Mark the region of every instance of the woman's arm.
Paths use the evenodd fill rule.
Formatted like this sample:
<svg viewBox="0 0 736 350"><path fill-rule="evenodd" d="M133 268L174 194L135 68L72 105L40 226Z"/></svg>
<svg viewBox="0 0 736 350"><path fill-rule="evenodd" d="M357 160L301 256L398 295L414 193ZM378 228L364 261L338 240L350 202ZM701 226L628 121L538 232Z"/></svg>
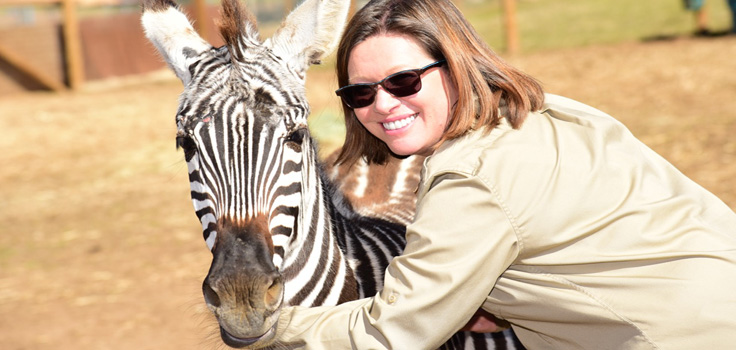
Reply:
<svg viewBox="0 0 736 350"><path fill-rule="evenodd" d="M367 348L436 348L467 323L489 294L497 279L518 255L516 233L489 187L480 179L452 173L443 175L435 180L431 188L418 204L416 219L407 229L407 245L403 254L393 259L386 272L384 288L377 296L332 307L304 308L285 308L279 323L279 339L286 343L306 343L310 349Z"/></svg>

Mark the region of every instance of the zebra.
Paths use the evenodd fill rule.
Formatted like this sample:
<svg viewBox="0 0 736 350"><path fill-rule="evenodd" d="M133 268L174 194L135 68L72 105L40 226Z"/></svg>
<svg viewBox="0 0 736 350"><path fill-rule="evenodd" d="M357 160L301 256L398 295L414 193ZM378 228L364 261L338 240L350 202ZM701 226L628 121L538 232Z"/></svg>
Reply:
<svg viewBox="0 0 736 350"><path fill-rule="evenodd" d="M274 338L280 308L289 305L315 306L336 304L373 295L382 287L383 274L392 257L401 253L405 244L405 223L359 214L330 180L318 159L317 147L308 130L307 119L310 111L305 92L305 74L309 65L316 64L334 48L345 23L350 2L343 0L306 0L289 14L279 30L269 39L261 42L254 23L238 0L223 0L221 33L227 45L215 49L197 34L187 19L172 0L144 0L142 22L146 35L184 85L176 116L176 144L183 150L188 169L192 202L203 231L203 238L214 256L202 286L205 303L218 320L221 338L229 346L239 348L279 348ZM501 348L518 349L522 347L511 331L489 335L457 333L444 348Z"/></svg>

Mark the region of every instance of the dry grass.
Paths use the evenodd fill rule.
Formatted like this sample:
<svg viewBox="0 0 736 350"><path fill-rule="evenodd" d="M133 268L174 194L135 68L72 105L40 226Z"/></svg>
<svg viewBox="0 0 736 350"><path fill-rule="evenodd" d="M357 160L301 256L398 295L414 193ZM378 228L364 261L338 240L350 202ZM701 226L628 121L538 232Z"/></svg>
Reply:
<svg viewBox="0 0 736 350"><path fill-rule="evenodd" d="M210 259L189 201L185 164L174 146L174 116L180 84L174 80L160 79L69 94L32 93L0 98L0 200L0 348L12 350L31 349L171 349L216 348L217 337L201 303L200 286ZM635 134L691 177L736 209L736 111L736 37L702 40L681 40L552 51L510 58L512 62L541 79L548 90L594 105L624 121ZM342 137L340 127L333 124L337 107L332 94L335 84L329 68L311 70L308 87L315 115L329 130L320 134L326 147L334 147L331 136Z"/></svg>

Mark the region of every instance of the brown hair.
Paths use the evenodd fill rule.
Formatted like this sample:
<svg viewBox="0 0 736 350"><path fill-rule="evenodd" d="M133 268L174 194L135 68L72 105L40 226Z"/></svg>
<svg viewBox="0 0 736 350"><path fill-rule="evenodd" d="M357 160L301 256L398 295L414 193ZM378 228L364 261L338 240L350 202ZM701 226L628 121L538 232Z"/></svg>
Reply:
<svg viewBox="0 0 736 350"><path fill-rule="evenodd" d="M475 128L484 127L489 131L500 123L499 105L503 99L507 119L514 128L519 128L530 111L540 110L544 100L543 89L535 79L508 64L493 52L450 0L373 0L360 9L349 22L338 47L336 67L339 87L350 84L347 69L351 51L357 45L373 35L390 33L404 35L414 38L425 51L436 60L446 59L452 81L458 92L458 100L443 136L439 143L456 138ZM368 132L356 118L352 109L343 103L347 133L345 141L336 163L352 163L364 156L369 163L384 164L392 154L386 144Z"/></svg>

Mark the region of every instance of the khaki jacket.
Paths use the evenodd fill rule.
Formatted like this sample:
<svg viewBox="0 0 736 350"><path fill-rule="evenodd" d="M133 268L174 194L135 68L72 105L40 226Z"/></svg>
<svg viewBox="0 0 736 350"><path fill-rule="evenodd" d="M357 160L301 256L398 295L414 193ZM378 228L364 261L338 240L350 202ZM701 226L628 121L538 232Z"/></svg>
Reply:
<svg viewBox="0 0 736 350"><path fill-rule="evenodd" d="M308 349L435 349L466 323L478 306L510 322L523 344L531 349L733 349L736 344L736 214L720 200L692 181L633 136L621 123L593 108L562 97L547 94L544 109L531 114L518 131L505 123L488 133L476 132L446 143L425 161L415 221L408 227L406 252L393 260L387 270L384 289L376 296L331 307L307 308L295 307L283 309L277 335L284 344L306 345Z"/></svg>

